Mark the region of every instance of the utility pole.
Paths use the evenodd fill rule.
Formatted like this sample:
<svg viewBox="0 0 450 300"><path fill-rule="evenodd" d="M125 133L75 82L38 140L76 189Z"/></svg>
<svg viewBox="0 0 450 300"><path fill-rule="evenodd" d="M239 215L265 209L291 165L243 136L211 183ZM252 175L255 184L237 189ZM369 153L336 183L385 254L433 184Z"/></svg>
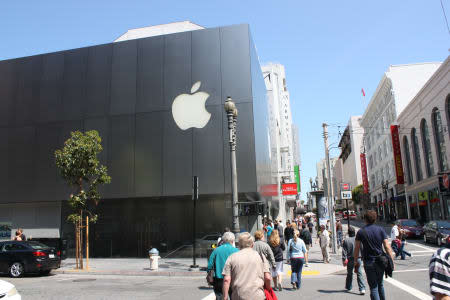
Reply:
<svg viewBox="0 0 450 300"><path fill-rule="evenodd" d="M328 137L327 124L323 122L323 133L325 152L325 156L327 172L327 187L328 207L330 220L330 224L332 232L332 250L333 254L337 254L336 235L335 217L334 210L334 201L333 189L331 179L331 173L329 156L328 141Z"/></svg>

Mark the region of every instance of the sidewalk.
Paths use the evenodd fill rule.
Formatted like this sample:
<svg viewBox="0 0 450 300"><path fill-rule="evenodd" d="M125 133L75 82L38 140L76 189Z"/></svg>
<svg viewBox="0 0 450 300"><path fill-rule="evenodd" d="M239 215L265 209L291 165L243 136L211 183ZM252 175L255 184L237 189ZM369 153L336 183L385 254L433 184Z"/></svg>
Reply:
<svg viewBox="0 0 450 300"><path fill-rule="evenodd" d="M195 261L200 267L200 271L189 271L190 265L192 265L192 259L180 258L168 258L159 260L159 270L155 271L150 270L150 266L149 259L141 258L91 258L89 261L89 270L75 270L75 258L68 258L62 262L60 269L52 271L56 274L71 274L84 275L88 274L99 275L114 275L137 276L181 276L185 277L200 276L206 276L206 272L207 262L206 258L200 258ZM331 263L327 264L322 263L322 256L320 248L318 244L314 244L310 250L309 255L309 267L303 267L303 275L307 276L328 275L345 270L341 263L340 249L337 255L330 254ZM286 264L284 265L285 276L290 276L290 265ZM315 237L312 242L315 243ZM86 264L86 260L84 260L84 265Z"/></svg>

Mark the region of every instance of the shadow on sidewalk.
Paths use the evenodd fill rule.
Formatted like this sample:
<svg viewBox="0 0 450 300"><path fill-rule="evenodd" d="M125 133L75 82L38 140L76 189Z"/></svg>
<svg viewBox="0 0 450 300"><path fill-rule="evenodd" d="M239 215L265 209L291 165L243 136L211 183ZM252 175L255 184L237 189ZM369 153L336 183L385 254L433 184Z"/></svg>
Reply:
<svg viewBox="0 0 450 300"><path fill-rule="evenodd" d="M327 294L338 293L348 293L346 289L336 290L326 290L320 289L316 291L318 291L318 292Z"/></svg>

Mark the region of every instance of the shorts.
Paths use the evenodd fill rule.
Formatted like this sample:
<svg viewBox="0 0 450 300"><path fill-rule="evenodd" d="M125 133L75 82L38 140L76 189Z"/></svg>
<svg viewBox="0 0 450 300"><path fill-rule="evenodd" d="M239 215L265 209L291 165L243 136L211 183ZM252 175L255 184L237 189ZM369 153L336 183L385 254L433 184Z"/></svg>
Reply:
<svg viewBox="0 0 450 300"><path fill-rule="evenodd" d="M279 261L281 262L276 262L276 267L274 268L272 268L272 277L276 277L276 276L284 274L283 265L283 261Z"/></svg>

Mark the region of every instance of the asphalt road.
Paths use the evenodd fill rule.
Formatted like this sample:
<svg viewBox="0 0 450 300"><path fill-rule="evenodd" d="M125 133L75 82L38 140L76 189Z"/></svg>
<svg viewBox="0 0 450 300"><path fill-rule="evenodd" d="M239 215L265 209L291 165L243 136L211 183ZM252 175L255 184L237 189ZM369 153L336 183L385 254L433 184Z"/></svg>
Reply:
<svg viewBox="0 0 450 300"><path fill-rule="evenodd" d="M134 276L83 275L60 274L44 277L32 276L16 279L11 279L7 277L0 277L0 279L9 281L15 285L24 300L75 299L156 299L160 300L167 299L215 299L211 297L212 289L206 287L204 277L156 277ZM420 240L413 240L408 242L406 249L412 253L414 257L403 260L395 260L396 268L393 278L385 282L385 287L387 299L432 299L429 295L428 263L431 256L437 247L433 245L427 244ZM286 288L281 292L277 292L278 299L341 299L369 299L368 293L364 296L358 295L356 279L354 279L354 288L353 293L348 293L344 290L345 272L329 275L304 276L301 290L295 291L290 289L290 280L285 276L283 284Z"/></svg>

